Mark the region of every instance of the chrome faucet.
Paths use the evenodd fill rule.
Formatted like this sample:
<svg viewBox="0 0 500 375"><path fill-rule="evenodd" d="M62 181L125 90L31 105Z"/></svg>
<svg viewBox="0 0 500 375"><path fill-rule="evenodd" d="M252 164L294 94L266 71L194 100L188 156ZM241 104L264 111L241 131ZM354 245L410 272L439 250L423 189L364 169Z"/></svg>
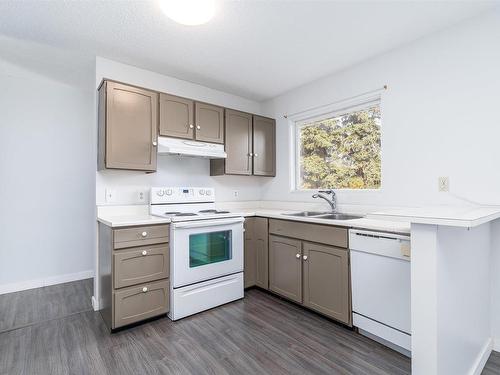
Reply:
<svg viewBox="0 0 500 375"><path fill-rule="evenodd" d="M328 190L319 190L318 193L313 194L311 198L321 198L327 201L328 203L331 207L332 212L335 212L337 204L336 199L336 195L334 191L330 189ZM330 196L332 197L330 199L329 195Z"/></svg>

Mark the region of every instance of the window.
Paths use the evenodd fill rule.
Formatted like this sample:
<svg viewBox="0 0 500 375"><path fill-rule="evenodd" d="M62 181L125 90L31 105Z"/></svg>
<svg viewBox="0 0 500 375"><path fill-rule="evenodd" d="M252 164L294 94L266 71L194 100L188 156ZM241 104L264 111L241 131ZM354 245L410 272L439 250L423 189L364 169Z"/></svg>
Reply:
<svg viewBox="0 0 500 375"><path fill-rule="evenodd" d="M296 190L313 189L379 189L381 184L381 126L380 105L378 101L359 107L345 110L311 120L296 122Z"/></svg>

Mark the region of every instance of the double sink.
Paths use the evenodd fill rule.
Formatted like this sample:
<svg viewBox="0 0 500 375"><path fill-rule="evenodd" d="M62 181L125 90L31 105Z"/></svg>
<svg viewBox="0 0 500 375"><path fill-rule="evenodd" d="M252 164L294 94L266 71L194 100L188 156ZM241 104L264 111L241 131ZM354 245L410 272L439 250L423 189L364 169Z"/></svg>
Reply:
<svg viewBox="0 0 500 375"><path fill-rule="evenodd" d="M307 211L301 211L303 212L290 213L282 214L288 216L305 217L309 217L321 219L334 220L349 220L362 218L363 216L354 215L342 213L330 212Z"/></svg>

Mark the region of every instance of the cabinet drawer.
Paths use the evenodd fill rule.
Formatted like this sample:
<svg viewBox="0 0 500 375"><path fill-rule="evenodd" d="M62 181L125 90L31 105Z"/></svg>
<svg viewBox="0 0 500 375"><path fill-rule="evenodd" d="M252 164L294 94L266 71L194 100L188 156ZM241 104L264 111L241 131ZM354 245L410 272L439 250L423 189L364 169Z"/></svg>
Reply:
<svg viewBox="0 0 500 375"><path fill-rule="evenodd" d="M148 226L134 227L122 229L116 229L113 231L114 235L114 248L116 249L162 243L166 243L169 239L169 225L156 225L154 226Z"/></svg>
<svg viewBox="0 0 500 375"><path fill-rule="evenodd" d="M159 282L142 284L140 285L119 290L114 292L114 321L113 328L117 328L123 326L166 313L169 311L169 280L164 280Z"/></svg>
<svg viewBox="0 0 500 375"><path fill-rule="evenodd" d="M269 222L269 233L313 242L322 243L344 248L347 248L348 233L347 229L328 225L324 225L312 224L294 221L278 220L271 219Z"/></svg>
<svg viewBox="0 0 500 375"><path fill-rule="evenodd" d="M169 248L168 244L163 244L144 247L133 248L114 252L113 257L114 288L119 288L162 279L169 277Z"/></svg>

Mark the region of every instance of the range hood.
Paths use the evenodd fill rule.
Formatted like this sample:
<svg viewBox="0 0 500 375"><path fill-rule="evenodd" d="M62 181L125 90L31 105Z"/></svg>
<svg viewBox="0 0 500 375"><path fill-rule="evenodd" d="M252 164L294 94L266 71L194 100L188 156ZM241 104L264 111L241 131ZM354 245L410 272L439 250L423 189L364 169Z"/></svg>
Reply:
<svg viewBox="0 0 500 375"><path fill-rule="evenodd" d="M188 140L160 136L158 139L158 155L180 155L194 157L198 157L214 159L223 159L228 156L224 150L224 145Z"/></svg>

